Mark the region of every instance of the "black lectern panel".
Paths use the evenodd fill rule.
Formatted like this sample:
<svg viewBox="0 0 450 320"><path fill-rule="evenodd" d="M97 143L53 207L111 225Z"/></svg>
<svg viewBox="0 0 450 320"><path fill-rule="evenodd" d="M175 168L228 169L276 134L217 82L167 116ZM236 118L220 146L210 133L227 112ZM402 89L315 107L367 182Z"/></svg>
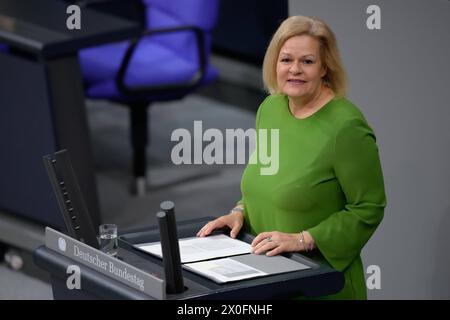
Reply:
<svg viewBox="0 0 450 320"><path fill-rule="evenodd" d="M83 197L69 157L68 151L64 149L52 155L47 155L43 157L44 164L47 170L48 175L56 197L69 235L74 238L83 242L95 248L99 247L94 227Z"/></svg>

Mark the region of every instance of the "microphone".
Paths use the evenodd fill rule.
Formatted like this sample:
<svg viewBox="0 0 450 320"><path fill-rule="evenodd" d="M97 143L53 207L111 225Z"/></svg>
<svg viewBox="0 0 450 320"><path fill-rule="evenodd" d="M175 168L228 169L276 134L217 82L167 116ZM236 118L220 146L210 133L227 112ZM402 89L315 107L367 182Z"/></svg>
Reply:
<svg viewBox="0 0 450 320"><path fill-rule="evenodd" d="M176 223L174 207L174 203L170 201L165 201L160 204L162 210L156 214L159 226L162 251L166 283L166 289L167 293L180 293L184 291L184 286L181 265L179 246Z"/></svg>

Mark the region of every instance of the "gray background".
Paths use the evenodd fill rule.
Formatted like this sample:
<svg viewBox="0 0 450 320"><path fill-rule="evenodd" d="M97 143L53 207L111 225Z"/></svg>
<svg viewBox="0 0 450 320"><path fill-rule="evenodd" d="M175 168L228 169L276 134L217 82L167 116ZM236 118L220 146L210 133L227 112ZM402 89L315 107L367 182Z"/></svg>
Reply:
<svg viewBox="0 0 450 320"><path fill-rule="evenodd" d="M378 265L381 269L381 289L368 290L369 299L450 299L450 149L450 137L448 123L450 116L449 60L450 0L407 0L386 1L348 0L319 0L309 1L289 0L289 15L317 16L328 23L335 33L350 82L349 99L359 106L376 132L384 174L388 203L382 224L364 249L363 256L365 266ZM381 7L381 30L369 30L366 26L367 6L375 4Z"/></svg>

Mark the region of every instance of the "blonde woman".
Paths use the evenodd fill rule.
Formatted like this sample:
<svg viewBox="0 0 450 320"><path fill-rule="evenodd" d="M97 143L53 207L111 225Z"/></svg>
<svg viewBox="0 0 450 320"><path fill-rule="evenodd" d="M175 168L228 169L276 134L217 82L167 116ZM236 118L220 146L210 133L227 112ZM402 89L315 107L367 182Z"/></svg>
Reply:
<svg viewBox="0 0 450 320"><path fill-rule="evenodd" d="M208 223L198 232L198 236L207 236L215 229L227 226L231 228L231 236L235 237L242 227L256 236L252 244L254 253L271 256L286 252L299 252L313 259L328 264L345 275L345 286L339 293L323 298L348 299L367 299L361 251L383 218L386 201L383 177L374 133L358 108L345 97L346 79L334 34L325 23L317 19L301 16L293 16L284 21L274 35L266 52L263 67L263 78L269 95L257 110L256 129L279 129L279 171L273 175L260 175L261 163L248 164L243 174L241 184L242 198L231 212Z"/></svg>

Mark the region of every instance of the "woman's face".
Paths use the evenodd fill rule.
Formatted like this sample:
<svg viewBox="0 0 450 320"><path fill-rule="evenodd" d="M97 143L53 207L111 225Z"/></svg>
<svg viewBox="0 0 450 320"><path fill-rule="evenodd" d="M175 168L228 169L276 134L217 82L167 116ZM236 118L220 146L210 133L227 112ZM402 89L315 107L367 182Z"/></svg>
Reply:
<svg viewBox="0 0 450 320"><path fill-rule="evenodd" d="M291 98L301 98L306 100L311 99L318 93L322 83L321 79L327 73L323 67L320 57L320 44L317 40L307 35L290 37L281 47L277 62L276 74L278 87L282 93Z"/></svg>

